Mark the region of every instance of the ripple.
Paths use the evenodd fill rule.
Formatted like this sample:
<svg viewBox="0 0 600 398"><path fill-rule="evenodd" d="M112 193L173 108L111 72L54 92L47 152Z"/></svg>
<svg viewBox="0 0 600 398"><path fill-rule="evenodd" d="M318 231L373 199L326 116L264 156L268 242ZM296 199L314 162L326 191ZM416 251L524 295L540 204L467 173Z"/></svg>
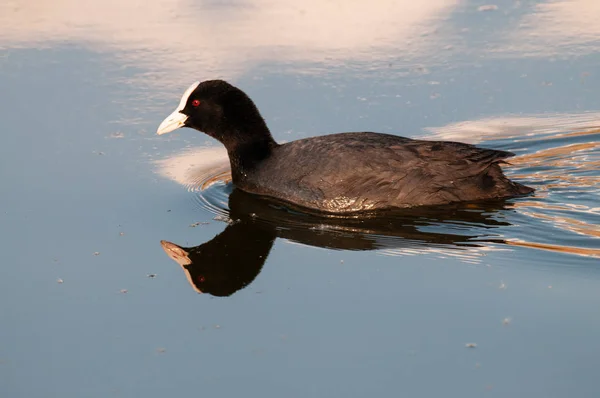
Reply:
<svg viewBox="0 0 600 398"><path fill-rule="evenodd" d="M434 130L439 138L462 137L470 136L472 142L479 142L485 146L508 149L520 154L511 159L505 170L510 177L527 183L537 189L535 198L516 200L513 204L517 213L512 217L521 228L512 230L504 236L508 245L596 258L600 256L600 212L598 206L600 195L600 130L597 126L600 115L594 111L582 114L529 117L509 117L462 123ZM486 124L493 127L484 128L477 134L475 129Z"/></svg>
<svg viewBox="0 0 600 398"><path fill-rule="evenodd" d="M199 193L192 196L192 200L202 209L217 216L228 216L228 197L231 191L229 184L231 179L230 169L226 149L218 147L203 147L199 148L189 148L180 154L154 162L158 174L162 176L173 180L186 187L188 191Z"/></svg>
<svg viewBox="0 0 600 398"><path fill-rule="evenodd" d="M550 251L573 254L584 256L596 257L600 258L600 249L590 249L584 248L556 245L537 243L514 240L512 241L508 241L505 243L512 245L530 248Z"/></svg>

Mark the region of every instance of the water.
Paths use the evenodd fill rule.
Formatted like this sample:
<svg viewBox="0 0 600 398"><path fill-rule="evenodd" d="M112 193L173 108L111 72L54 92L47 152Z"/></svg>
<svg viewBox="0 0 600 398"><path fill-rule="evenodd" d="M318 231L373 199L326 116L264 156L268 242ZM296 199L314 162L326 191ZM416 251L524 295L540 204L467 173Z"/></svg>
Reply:
<svg viewBox="0 0 600 398"><path fill-rule="evenodd" d="M384 396L596 396L596 371L599 364L600 204L600 111L598 102L600 31L596 22L600 7L595 0L492 2L452 0L288 3L265 1L227 2L139 1L131 0L32 2L9 0L0 4L0 118L3 134L0 156L1 205L0 214L0 395L8 397L114 397L184 395L323 397ZM232 189L223 148L204 135L187 129L159 137L153 133L192 81L218 77L232 81L252 96L279 142L331 132L370 130L416 137L453 139L516 152L505 173L537 189L534 197L395 215L384 220L318 219L277 208Z"/></svg>

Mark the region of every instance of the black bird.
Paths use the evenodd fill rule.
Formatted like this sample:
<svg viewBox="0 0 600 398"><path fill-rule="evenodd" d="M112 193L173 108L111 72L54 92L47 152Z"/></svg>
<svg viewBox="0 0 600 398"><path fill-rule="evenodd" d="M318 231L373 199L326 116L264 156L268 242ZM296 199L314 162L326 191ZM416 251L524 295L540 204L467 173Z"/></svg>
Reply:
<svg viewBox="0 0 600 398"><path fill-rule="evenodd" d="M190 127L205 133L221 142L227 150L230 161L233 184L241 190L270 198L307 211L340 215L457 202L507 198L532 193L533 189L512 181L505 177L499 165L514 153L482 148L459 142L417 140L398 136L371 132L341 133L302 139L279 145L273 138L264 120L252 100L241 90L220 79L193 83L184 93L177 109L160 124L157 133L164 134L181 127Z"/></svg>

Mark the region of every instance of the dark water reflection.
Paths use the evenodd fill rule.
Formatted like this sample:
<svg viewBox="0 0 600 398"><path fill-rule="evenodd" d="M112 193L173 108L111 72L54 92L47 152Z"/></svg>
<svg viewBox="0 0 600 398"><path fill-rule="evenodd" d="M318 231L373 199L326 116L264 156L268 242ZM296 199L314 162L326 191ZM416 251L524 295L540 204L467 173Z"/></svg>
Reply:
<svg viewBox="0 0 600 398"><path fill-rule="evenodd" d="M486 244L505 242L498 238L494 239L493 229L502 226L510 226L508 222L498 220L496 213L511 207L503 202L438 207L425 209L414 209L409 212L391 214L366 219L332 218L325 219L305 214L294 213L236 189L229 195L229 224L225 230L209 241L189 249L166 241L161 242L166 253L183 268L189 282L196 291L217 296L228 296L245 287L257 276L266 260L276 238L282 238L300 244L336 250L385 250L389 253L416 253L420 252L452 254L468 259L476 257L471 252ZM432 226L445 229L445 232L428 232L420 229ZM451 234L452 226L456 231Z"/></svg>

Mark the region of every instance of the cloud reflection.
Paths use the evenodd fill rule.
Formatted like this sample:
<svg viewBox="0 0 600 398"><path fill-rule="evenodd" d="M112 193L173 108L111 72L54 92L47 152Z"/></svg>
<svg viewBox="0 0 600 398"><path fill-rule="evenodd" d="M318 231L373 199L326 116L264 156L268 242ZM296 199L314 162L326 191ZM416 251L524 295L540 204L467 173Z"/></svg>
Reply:
<svg viewBox="0 0 600 398"><path fill-rule="evenodd" d="M380 0L376 7L371 3L360 0L285 2L270 0L253 0L230 2L194 2L186 0L161 0L148 2L137 0L57 0L50 2L36 2L13 0L0 4L0 44L9 47L27 46L61 42L84 43L96 50L118 52L120 57L154 72L177 70L177 81L188 81L207 76L233 77L262 62L269 61L291 62L302 61L325 63L351 59L385 59L391 48L394 55L401 51L404 59L413 58L424 49L428 40L425 36L434 30L438 22L458 4L459 0L431 0L415 2L411 0Z"/></svg>
<svg viewBox="0 0 600 398"><path fill-rule="evenodd" d="M459 0L379 0L376 5L360 0L305 1L301 2L266 0L211 1L161 0L146 2L139 0L65 0L43 1L9 0L0 3L0 46L6 48L50 46L67 43L87 46L95 51L109 52L123 64L145 68L144 82L155 87L183 86L190 81L210 77L234 78L259 65L275 62L282 68L296 68L300 64L303 72L319 70L332 65L348 66L351 61L368 61L373 69L393 61L396 67L402 62L411 67L426 60L430 64L453 55L442 55L441 49L452 48L454 53L489 52L488 42L482 48L462 47L466 30L454 25L450 17L461 9L476 9L467 2ZM514 7L501 20L509 30L503 33L497 54L546 56L557 53L566 54L596 52L600 46L600 28L596 22L600 9L600 2L593 0L563 0L536 5L530 8Z"/></svg>
<svg viewBox="0 0 600 398"><path fill-rule="evenodd" d="M510 138L520 142L530 138L536 139L545 134L552 134L551 138L559 138L598 134L596 130L600 128L600 112L585 112L579 113L520 115L511 115L492 117L466 121L450 124L445 126L428 128L429 133L428 139L454 140L476 144L484 141ZM564 132L557 132L558 128Z"/></svg>
<svg viewBox="0 0 600 398"><path fill-rule="evenodd" d="M509 53L517 53L521 56L548 56L557 54L564 55L596 53L600 48L600 26L597 21L600 14L600 2L596 0L559 0L535 5L532 12L526 15L522 20L518 29L509 34L507 46L503 50Z"/></svg>

